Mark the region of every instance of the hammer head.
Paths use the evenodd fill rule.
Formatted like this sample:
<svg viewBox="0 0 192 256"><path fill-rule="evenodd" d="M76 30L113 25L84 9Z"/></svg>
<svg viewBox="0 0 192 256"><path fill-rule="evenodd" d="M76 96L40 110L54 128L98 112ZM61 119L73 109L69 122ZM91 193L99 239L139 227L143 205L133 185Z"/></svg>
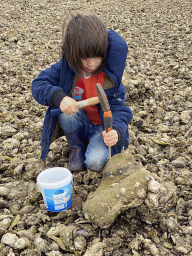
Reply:
<svg viewBox="0 0 192 256"><path fill-rule="evenodd" d="M110 110L110 108L107 97L100 83L97 83L96 85L97 95L98 97L103 111L105 112Z"/></svg>

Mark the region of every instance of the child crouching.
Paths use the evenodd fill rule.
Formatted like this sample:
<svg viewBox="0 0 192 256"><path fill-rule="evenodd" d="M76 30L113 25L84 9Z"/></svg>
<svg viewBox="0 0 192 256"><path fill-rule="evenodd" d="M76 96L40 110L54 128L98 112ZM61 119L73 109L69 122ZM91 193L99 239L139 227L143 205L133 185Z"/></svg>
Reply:
<svg viewBox="0 0 192 256"><path fill-rule="evenodd" d="M68 142L70 150L68 168L71 171L79 171L88 168L94 171L101 171L109 157L108 146L111 146L111 152L112 156L121 152L122 148L127 148L129 139L128 129L128 125L132 118L132 113L129 107L124 105L126 91L121 81L125 66L128 48L126 43L119 34L111 30L108 31L100 18L93 14L77 13L68 14L64 22L62 37L62 56L60 61L47 70L42 71L39 75L32 83L32 92L33 96L40 104L49 106L45 116L42 134L42 153L41 158L44 162L48 153L51 141L59 124ZM113 118L112 130L108 133L104 130L103 117L103 112L100 104L86 107L78 110L75 106L76 101L83 100L97 96L96 87L97 82L101 84L108 98L109 103Z"/></svg>

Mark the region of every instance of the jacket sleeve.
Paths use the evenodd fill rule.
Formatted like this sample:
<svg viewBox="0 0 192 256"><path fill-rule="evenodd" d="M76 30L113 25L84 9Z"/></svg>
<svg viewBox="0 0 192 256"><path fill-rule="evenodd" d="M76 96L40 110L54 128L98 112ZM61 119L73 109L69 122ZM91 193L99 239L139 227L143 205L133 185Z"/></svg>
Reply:
<svg viewBox="0 0 192 256"><path fill-rule="evenodd" d="M128 125L132 119L134 117L130 108L126 106L120 101L115 97L110 97L112 98L108 98L109 103L112 114L113 121L112 128L118 131L118 140L117 145L122 143L127 139L128 131ZM103 114L101 115L102 121L103 124ZM103 128L104 130L104 127Z"/></svg>
<svg viewBox="0 0 192 256"><path fill-rule="evenodd" d="M33 80L31 88L33 97L38 103L46 106L50 106L52 105L57 106L63 97L66 96L63 91L61 87L59 87L61 63L59 62L53 65L52 65L50 69L45 70L41 72L37 78Z"/></svg>
<svg viewBox="0 0 192 256"><path fill-rule="evenodd" d="M115 84L115 87L119 87L121 83L122 78L125 67L128 51L128 46L126 42L123 39L117 32L108 30L108 47L107 60L106 65L104 69L105 74L112 78Z"/></svg>
<svg viewBox="0 0 192 256"><path fill-rule="evenodd" d="M124 105L121 105L121 101L120 103L118 99L115 99L115 105L114 107L112 102L111 110L112 108L113 124L113 129L116 129L118 132L119 138L118 142L120 143L126 139L125 136L127 136L128 126L128 125L131 121L133 117L133 116L132 112L130 108ZM118 104L120 105L117 105Z"/></svg>

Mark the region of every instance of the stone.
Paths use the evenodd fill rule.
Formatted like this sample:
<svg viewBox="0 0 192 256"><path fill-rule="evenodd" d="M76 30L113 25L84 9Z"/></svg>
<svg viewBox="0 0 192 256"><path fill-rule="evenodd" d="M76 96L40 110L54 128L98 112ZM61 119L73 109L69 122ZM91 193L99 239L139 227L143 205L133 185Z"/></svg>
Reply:
<svg viewBox="0 0 192 256"><path fill-rule="evenodd" d="M148 181L146 177L151 176L149 172L147 172L145 168L135 162L134 157L126 153L122 153L113 156L111 160L112 162L112 174L113 175L109 176L109 163L107 163L103 171L103 177L99 186L93 194L89 198L89 195L83 207L83 211L86 218L95 224L103 228L107 228L113 223L115 219L121 212L123 210L138 206L144 201L144 192L142 197L139 192L143 189L146 190Z"/></svg>

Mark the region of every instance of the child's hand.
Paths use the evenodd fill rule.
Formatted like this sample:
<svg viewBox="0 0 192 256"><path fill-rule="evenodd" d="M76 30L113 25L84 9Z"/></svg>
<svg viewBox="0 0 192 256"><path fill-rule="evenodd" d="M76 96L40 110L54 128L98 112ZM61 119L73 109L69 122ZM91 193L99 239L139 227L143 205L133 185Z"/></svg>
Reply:
<svg viewBox="0 0 192 256"><path fill-rule="evenodd" d="M114 146L118 141L118 134L116 130L112 130L108 132L105 131L105 129L102 133L104 140L104 141L107 146Z"/></svg>
<svg viewBox="0 0 192 256"><path fill-rule="evenodd" d="M74 106L76 105L74 105L76 101L72 98L71 97L65 96L61 102L60 104L60 108L63 113L68 114L73 114L78 112L78 109Z"/></svg>

